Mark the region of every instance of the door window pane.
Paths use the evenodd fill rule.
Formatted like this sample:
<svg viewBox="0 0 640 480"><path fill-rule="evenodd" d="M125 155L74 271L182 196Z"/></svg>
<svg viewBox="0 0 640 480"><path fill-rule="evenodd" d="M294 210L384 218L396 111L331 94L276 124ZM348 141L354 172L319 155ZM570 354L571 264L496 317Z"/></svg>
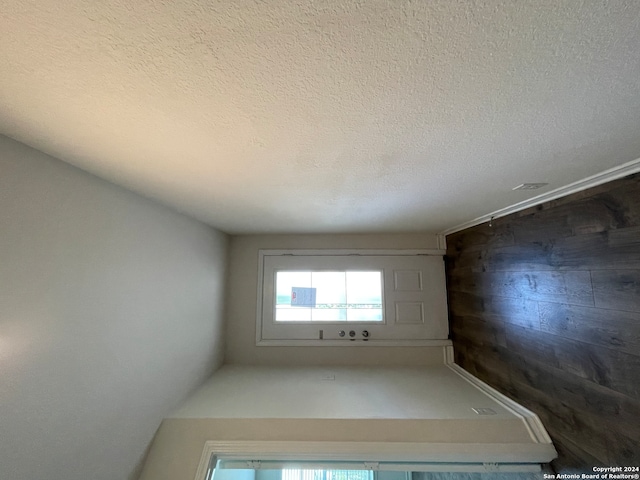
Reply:
<svg viewBox="0 0 640 480"><path fill-rule="evenodd" d="M302 287L311 288L311 272L283 271L281 272L277 272L276 277L276 305L291 305L291 296L293 287Z"/></svg>
<svg viewBox="0 0 640 480"><path fill-rule="evenodd" d="M357 271L353 272L337 271L277 271L276 276L275 320L285 322L307 322L311 321L328 322L356 321L383 322L382 305L382 273L378 271Z"/></svg>

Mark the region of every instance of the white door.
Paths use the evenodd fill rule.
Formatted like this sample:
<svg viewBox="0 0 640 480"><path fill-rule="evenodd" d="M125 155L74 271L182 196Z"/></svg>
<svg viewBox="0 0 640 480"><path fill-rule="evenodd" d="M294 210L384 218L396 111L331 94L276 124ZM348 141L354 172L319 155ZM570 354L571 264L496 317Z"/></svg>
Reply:
<svg viewBox="0 0 640 480"><path fill-rule="evenodd" d="M317 340L339 340L347 342L370 342L396 340L447 340L448 332L444 263L442 255L264 255L261 318L262 339Z"/></svg>

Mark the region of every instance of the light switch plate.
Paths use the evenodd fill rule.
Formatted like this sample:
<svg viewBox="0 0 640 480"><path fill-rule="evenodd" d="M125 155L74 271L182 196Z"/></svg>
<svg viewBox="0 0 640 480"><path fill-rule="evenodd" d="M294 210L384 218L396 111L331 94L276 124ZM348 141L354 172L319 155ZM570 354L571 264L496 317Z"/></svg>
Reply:
<svg viewBox="0 0 640 480"><path fill-rule="evenodd" d="M496 411L490 408L472 408L472 409L476 414L481 415L496 415L497 413Z"/></svg>

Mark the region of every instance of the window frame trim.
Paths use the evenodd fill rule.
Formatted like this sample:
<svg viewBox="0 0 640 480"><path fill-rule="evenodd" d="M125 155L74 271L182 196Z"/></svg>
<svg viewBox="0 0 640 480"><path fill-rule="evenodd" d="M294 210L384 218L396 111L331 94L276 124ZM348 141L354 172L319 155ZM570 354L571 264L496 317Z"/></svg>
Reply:
<svg viewBox="0 0 640 480"><path fill-rule="evenodd" d="M429 256L439 256L444 258L447 250L441 249L258 249L258 271L256 299L256 346L281 346L321 346L362 347L391 346L447 346L452 344L451 340L431 339L389 339L373 340L366 342L346 342L338 340L296 339L264 339L262 335L263 315L264 271L264 261L266 256L416 256L420 255Z"/></svg>

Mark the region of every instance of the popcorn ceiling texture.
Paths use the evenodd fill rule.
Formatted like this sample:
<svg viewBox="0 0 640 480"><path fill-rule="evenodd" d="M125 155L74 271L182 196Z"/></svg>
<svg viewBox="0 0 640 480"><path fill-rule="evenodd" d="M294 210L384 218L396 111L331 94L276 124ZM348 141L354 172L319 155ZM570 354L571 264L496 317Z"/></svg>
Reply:
<svg viewBox="0 0 640 480"><path fill-rule="evenodd" d="M543 0L533 2L479 1L251 1L174 0L170 1L0 0L0 132L105 178L177 208L230 233L281 232L315 232L438 231L640 157L640 1L607 1ZM549 186L534 192L513 192L511 188L524 182L549 182Z"/></svg>

